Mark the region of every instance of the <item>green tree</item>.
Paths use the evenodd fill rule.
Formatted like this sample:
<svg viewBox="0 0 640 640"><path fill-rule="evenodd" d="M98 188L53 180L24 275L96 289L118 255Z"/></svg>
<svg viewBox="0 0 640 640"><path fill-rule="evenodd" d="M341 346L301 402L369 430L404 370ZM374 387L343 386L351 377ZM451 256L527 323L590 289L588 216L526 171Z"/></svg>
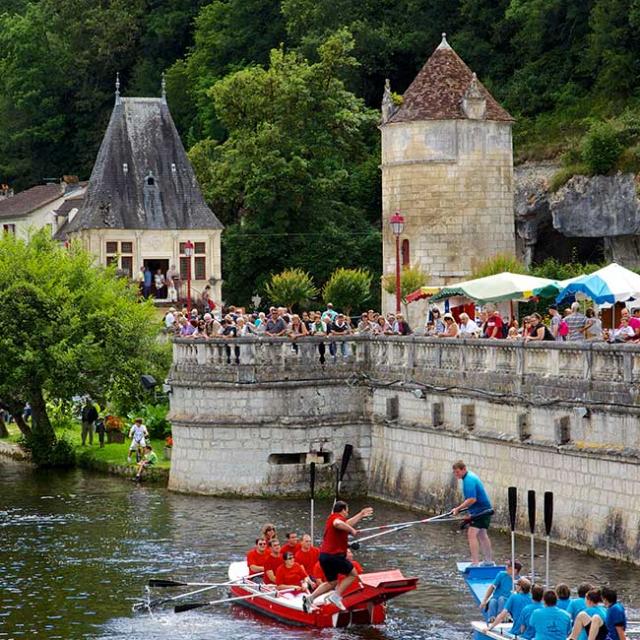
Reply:
<svg viewBox="0 0 640 640"><path fill-rule="evenodd" d="M599 121L592 124L581 142L581 157L589 172L595 174L605 174L613 169L623 150L620 128L614 123L609 121Z"/></svg>
<svg viewBox="0 0 640 640"><path fill-rule="evenodd" d="M266 285L265 290L269 298L274 304L284 306L291 310L295 307L302 307L317 296L318 292L310 275L300 269L289 269L272 276L270 282Z"/></svg>
<svg viewBox="0 0 640 640"><path fill-rule="evenodd" d="M353 44L347 32L339 32L322 45L319 62L311 64L296 54L279 49L272 51L269 68L251 67L232 74L214 85L211 94L216 113L229 135L220 145L208 139L199 143L190 151L197 174L209 201L227 228L223 237L225 298L241 304L247 302L268 273L291 267L308 271L316 281L325 281L336 267L362 266L379 273L379 233L369 221L379 216L379 208L374 214L365 184L378 176L371 171L371 156L378 147L372 142L377 135L377 114L365 108L361 100L345 89L340 73L356 63L349 53Z"/></svg>
<svg viewBox="0 0 640 640"><path fill-rule="evenodd" d="M325 284L322 292L323 298L326 303L332 302L338 308L344 311L345 315L350 315L352 309L361 309L364 304L370 297L370 292L372 277L370 273L364 269L352 269L338 268L332 274L330 278Z"/></svg>
<svg viewBox="0 0 640 640"><path fill-rule="evenodd" d="M47 412L46 399L68 400L77 395L89 395L95 398L112 397L117 400L140 388L139 375L149 371L150 363L158 357L157 326L151 305L138 303L135 288L116 276L112 269L106 270L92 266L92 257L75 245L68 251L57 245L43 229L26 242L7 235L0 239L0 352L0 400L6 404L31 404L33 411L33 438L40 452L55 444L56 437Z"/></svg>

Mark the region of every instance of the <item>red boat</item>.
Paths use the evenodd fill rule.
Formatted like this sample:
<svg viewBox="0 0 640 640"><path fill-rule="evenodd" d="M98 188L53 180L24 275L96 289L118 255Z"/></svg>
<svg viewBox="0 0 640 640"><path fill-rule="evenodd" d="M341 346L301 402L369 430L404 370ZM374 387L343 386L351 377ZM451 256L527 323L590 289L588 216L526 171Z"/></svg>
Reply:
<svg viewBox="0 0 640 640"><path fill-rule="evenodd" d="M418 578L404 576L399 569L362 574L343 595L343 603L348 610L342 612L334 605L326 602L326 598L332 591L319 597L313 602L318 608L312 612L305 613L302 606L302 592L295 591L275 594L264 585L243 577L248 575L248 568L245 562L233 562L229 568L229 579L238 582L230 587L233 597L243 597L238 604L289 625L316 627L344 627L354 624L382 624L386 619L386 601L404 593L416 589Z"/></svg>

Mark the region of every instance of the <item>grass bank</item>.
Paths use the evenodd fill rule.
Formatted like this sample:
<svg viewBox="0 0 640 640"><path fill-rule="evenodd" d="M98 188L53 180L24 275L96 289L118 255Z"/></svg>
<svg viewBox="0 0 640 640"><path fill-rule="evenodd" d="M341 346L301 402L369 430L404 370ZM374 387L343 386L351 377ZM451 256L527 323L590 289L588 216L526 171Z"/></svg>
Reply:
<svg viewBox="0 0 640 640"><path fill-rule="evenodd" d="M105 443L104 447L99 447L98 436L94 434L93 444L82 446L80 427L58 430L58 438L64 438L70 442L74 449L76 462L78 467L124 477L134 477L136 467L134 462L128 463L127 458L129 443L128 439L123 443ZM145 471L145 480L167 484L171 462L164 457L164 440L150 440L154 450L158 457L158 464ZM9 438L4 439L5 442L18 443L21 435L16 425L8 424Z"/></svg>

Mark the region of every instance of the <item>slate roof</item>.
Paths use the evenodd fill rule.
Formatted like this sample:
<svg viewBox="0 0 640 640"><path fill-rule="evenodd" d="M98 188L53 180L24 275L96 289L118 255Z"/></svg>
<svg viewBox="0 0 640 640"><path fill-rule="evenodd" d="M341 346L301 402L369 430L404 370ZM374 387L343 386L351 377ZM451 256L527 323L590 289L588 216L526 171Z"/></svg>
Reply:
<svg viewBox="0 0 640 640"><path fill-rule="evenodd" d="M443 33L443 40L422 68L404 94L402 106L389 118L388 123L427 120L467 119L462 107L462 100L473 79L473 73L447 42ZM486 109L485 120L513 122L512 116L503 108L498 103L481 83L477 82L480 92L486 100Z"/></svg>
<svg viewBox="0 0 640 640"><path fill-rule="evenodd" d="M63 195L63 190L60 184L56 183L39 185L18 193L10 197L0 200L0 218L10 218L24 216L62 197Z"/></svg>
<svg viewBox="0 0 640 640"><path fill-rule="evenodd" d="M64 229L68 234L82 229L112 228L129 229L221 229L222 225L205 202L165 100L161 98L118 98L115 105L91 175L84 203L74 218Z"/></svg>

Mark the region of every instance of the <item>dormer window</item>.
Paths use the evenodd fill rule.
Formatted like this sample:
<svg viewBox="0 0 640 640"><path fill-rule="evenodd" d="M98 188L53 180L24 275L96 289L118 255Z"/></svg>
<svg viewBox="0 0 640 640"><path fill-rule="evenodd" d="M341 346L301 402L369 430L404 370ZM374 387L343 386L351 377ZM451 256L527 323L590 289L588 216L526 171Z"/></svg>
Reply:
<svg viewBox="0 0 640 640"><path fill-rule="evenodd" d="M123 163L122 167L123 169L123 173L126 175L128 172L128 163Z"/></svg>
<svg viewBox="0 0 640 640"><path fill-rule="evenodd" d="M152 172L150 170L148 174L145 178L145 184L148 186L155 186L155 177L154 177Z"/></svg>
<svg viewBox="0 0 640 640"><path fill-rule="evenodd" d="M176 174L177 172L177 167L175 163L172 163L171 166L171 170L173 174Z"/></svg>

